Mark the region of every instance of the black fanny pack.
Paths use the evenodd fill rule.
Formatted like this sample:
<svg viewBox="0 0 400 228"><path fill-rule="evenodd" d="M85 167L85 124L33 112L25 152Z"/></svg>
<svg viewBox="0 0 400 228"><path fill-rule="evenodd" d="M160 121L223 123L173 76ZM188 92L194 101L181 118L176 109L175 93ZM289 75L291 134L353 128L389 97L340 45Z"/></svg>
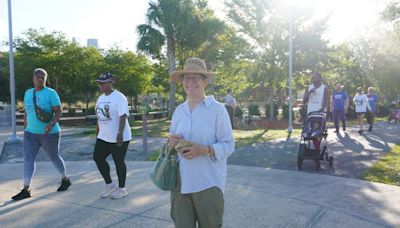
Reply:
<svg viewBox="0 0 400 228"><path fill-rule="evenodd" d="M36 97L36 92L34 88L33 95L34 107L36 115L39 120L43 122L48 123L52 120L53 116L53 112L48 112L42 109L37 106Z"/></svg>

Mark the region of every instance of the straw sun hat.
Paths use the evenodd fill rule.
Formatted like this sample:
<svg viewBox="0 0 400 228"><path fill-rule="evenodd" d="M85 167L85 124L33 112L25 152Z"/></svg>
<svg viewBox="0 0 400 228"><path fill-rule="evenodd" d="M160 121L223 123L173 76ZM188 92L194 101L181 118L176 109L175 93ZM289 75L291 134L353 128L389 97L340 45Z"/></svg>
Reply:
<svg viewBox="0 0 400 228"><path fill-rule="evenodd" d="M210 79L214 76L215 72L208 72L206 68L206 64L205 64L204 60L197 58L190 58L185 61L185 62L183 70L178 71L174 71L170 76L170 80L175 81L173 82L180 83L181 79L184 74L201 74Z"/></svg>

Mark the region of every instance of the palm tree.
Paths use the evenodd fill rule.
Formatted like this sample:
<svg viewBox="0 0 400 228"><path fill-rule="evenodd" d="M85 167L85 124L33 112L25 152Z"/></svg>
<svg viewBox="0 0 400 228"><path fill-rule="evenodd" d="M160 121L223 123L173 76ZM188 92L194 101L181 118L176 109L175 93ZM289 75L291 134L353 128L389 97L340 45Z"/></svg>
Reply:
<svg viewBox="0 0 400 228"><path fill-rule="evenodd" d="M166 45L166 53L168 64L168 74L172 73L176 67L176 52L179 46L179 50L188 50L193 51L205 43L209 43L220 33L225 29L223 23L214 17L212 11L208 10L206 2L198 1L195 3L191 0L158 0L155 2L150 2L147 14L147 24L142 24L137 27L140 39L137 45L138 50L142 51L152 56L157 59L162 59L162 53L163 49ZM175 95L176 87L175 83L170 81L169 108L169 118L171 118L175 107Z"/></svg>

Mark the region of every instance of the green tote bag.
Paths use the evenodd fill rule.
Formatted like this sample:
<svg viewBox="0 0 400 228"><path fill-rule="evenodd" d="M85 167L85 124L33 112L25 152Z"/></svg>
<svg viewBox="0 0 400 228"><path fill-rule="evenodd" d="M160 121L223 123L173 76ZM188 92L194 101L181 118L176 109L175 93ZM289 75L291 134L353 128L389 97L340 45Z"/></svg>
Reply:
<svg viewBox="0 0 400 228"><path fill-rule="evenodd" d="M178 167L177 162L177 151L173 148L168 148L168 141L163 147L155 163L154 164L150 173L150 178L155 185L162 190L166 191L171 190L175 187L176 183Z"/></svg>

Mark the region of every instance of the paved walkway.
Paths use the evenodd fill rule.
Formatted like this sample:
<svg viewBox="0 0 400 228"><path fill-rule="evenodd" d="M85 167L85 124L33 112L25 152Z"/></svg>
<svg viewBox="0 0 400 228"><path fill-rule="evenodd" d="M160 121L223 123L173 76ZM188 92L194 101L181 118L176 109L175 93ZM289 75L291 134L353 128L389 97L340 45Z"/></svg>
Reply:
<svg viewBox="0 0 400 228"><path fill-rule="evenodd" d="M332 129L328 129L328 151L329 155L335 157L333 168L329 168L328 162L320 162L323 170L317 172L320 174L325 174L345 177L360 178L364 172L368 169L392 147L394 143L400 143L400 124L389 124L381 122L376 124L372 132L365 132L361 137L358 133L358 128L351 127L345 132L341 132L338 134L333 133ZM274 140L263 143L254 143L237 149L229 158L229 164L241 165L282 169L289 170L297 170L297 156L298 152L299 138L295 138L291 140ZM311 160L304 160L302 171L315 173L315 162Z"/></svg>
<svg viewBox="0 0 400 228"><path fill-rule="evenodd" d="M393 186L340 177L326 176L309 173L263 168L238 166L231 165L228 169L228 179L225 197L224 227L372 227L400 227L400 188ZM22 168L22 163L6 164L0 164L0 227L155 227L174 227L169 215L169 193L158 190L150 181L148 175L152 162L128 162L128 168L127 189L129 193L126 198L118 200L102 199L97 196L103 185L101 177L92 161L67 162L67 167L73 184L70 190L62 193L55 192L59 179L53 166L48 162L38 162L37 171L33 181L32 198L13 203L9 199L21 185L20 172Z"/></svg>
<svg viewBox="0 0 400 228"><path fill-rule="evenodd" d="M296 172L297 142L275 141L263 144L254 144L236 150L229 160L232 165L236 162L247 166L229 165L227 186L225 196L224 227L400 227L400 187L368 182L356 179L330 176L335 175L350 177L359 177L359 173L371 165L371 159L377 159L387 151L392 143L399 142L399 125L391 125L379 124L373 133L368 133L364 136L357 136L355 129L351 129L345 134L337 135L329 134L329 148L336 160L334 170L324 167L324 171L313 173L314 165L311 161L305 162L304 168L307 172ZM169 194L159 190L149 181L148 174L153 162L128 161L127 198L119 200L101 199L97 195L104 184L91 158L85 161L67 161L67 169L73 183L72 189L62 193L55 192L59 181L57 173L50 162L38 162L32 188L32 198L17 202L8 199L17 192L22 183L22 164L19 159L0 164L0 227L155 227L174 227L169 215ZM80 148L93 139L85 141L70 141L71 148ZM0 129L0 145L8 138L6 130ZM64 128L64 136L83 129ZM353 164L361 165L360 170L353 168ZM276 152L281 154L274 160ZM153 144L161 144L155 140Z"/></svg>

